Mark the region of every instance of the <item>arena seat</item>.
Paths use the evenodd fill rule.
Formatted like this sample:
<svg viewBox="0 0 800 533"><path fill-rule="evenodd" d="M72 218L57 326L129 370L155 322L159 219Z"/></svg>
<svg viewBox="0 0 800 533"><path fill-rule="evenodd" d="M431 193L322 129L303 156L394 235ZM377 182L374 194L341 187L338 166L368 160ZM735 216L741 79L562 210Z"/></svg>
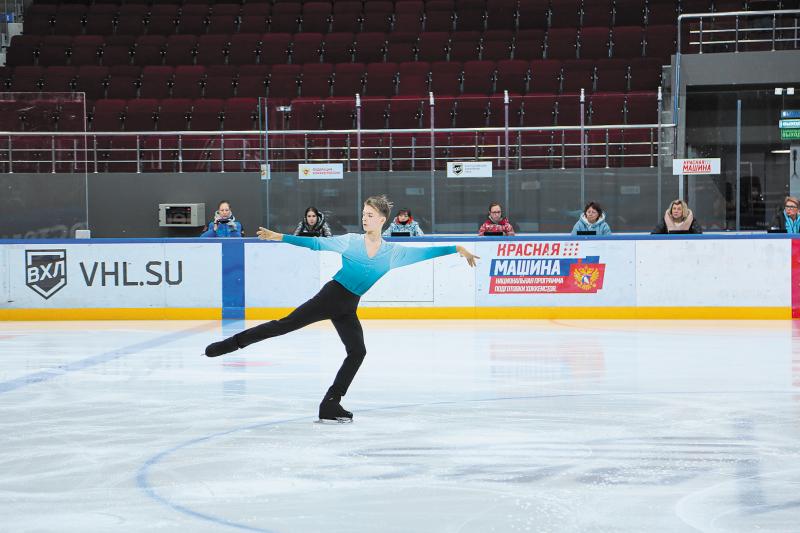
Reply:
<svg viewBox="0 0 800 533"><path fill-rule="evenodd" d="M398 65L395 63L371 63L367 65L366 76L366 83L364 93L369 96L382 96L386 97L395 95L398 77Z"/></svg>
<svg viewBox="0 0 800 533"><path fill-rule="evenodd" d="M338 63L334 65L334 72L332 92L332 96L337 97L352 97L356 94L363 94L366 72L366 66L361 63L351 63Z"/></svg>

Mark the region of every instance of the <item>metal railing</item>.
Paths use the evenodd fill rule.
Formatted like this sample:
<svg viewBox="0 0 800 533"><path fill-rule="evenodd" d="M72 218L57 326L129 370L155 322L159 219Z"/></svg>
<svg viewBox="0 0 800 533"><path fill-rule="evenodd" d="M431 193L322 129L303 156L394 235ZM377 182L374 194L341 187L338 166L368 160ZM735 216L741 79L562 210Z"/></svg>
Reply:
<svg viewBox="0 0 800 533"><path fill-rule="evenodd" d="M530 168L576 168L581 166L581 158L585 166L611 168L627 166L642 166L655 167L658 150L658 124L616 125L552 127L510 127L508 145L505 139L505 129L500 127L436 129L433 137L428 129L331 130L323 133L300 130L270 131L269 161L274 170L296 170L297 163L343 163L345 171L357 171L360 161L362 170L396 171L405 170L430 170L432 149L435 169L444 169L447 161L491 161L494 168L504 169L508 152L509 168L519 170ZM360 132L361 143L359 157L357 141ZM664 128L673 127L668 123Z"/></svg>
<svg viewBox="0 0 800 533"><path fill-rule="evenodd" d="M435 170L444 169L447 161L491 161L494 167L514 169L598 167L655 166L659 150L659 124L554 127L510 127L507 145L504 128L436 129L433 135L426 129L331 130L323 132L303 130L270 131L270 144L265 155L263 144L263 133L256 130L238 131L102 132L0 132L0 171L11 173L106 172L237 172L258 171L264 161L271 164L273 171L295 171L300 163L342 163L346 171L371 170L385 171L430 170L432 150ZM673 128L672 123L661 128Z"/></svg>
<svg viewBox="0 0 800 533"><path fill-rule="evenodd" d="M708 53L755 51L800 50L800 10L761 10L759 11L746 11L682 14L678 16L676 45L676 56L673 95L673 122L679 124L679 104L681 57L683 53L684 22L698 21L698 27L688 29L688 47L697 46L697 54ZM741 18L750 21L753 25L741 25Z"/></svg>
<svg viewBox="0 0 800 533"><path fill-rule="evenodd" d="M611 168L628 166L655 167L659 154L672 152L662 146L662 132L673 125L662 125L658 111L658 124L623 124L585 125L587 106L585 94L582 89L576 100L581 125L524 127L509 125L510 101L507 91L502 97L503 126L468 128L435 128L436 100L431 92L428 98L429 126L411 129L362 129L361 99L356 95L352 112L355 128L331 130L269 129L266 100L259 103L259 122L264 130L225 131L97 132L52 132L46 131L0 132L0 171L13 172L206 172L258 171L263 163L269 163L274 171L295 171L300 163L342 163L347 171L408 171L445 169L448 161L491 161L496 170L536 168L556 169L596 167ZM655 111L661 110L662 96L660 88L654 100Z"/></svg>
<svg viewBox="0 0 800 533"><path fill-rule="evenodd" d="M681 24L685 21L697 20L698 24L697 28L689 28L687 45L697 47L697 53L722 52L734 52L756 50L800 49L800 10L767 10L763 11L746 11L692 14L683 14L678 17L677 52L683 54L683 33ZM742 24L742 18L755 25ZM752 47L756 44L767 45L759 47Z"/></svg>

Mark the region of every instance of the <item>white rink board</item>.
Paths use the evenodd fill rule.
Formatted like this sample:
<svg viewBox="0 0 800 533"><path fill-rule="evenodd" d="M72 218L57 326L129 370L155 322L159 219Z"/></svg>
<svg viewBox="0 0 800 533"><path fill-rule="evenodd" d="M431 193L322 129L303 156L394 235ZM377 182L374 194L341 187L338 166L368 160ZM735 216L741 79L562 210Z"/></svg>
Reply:
<svg viewBox="0 0 800 533"><path fill-rule="evenodd" d="M791 241L780 239L704 239L614 240L510 241L458 242L481 257L477 269L468 269L463 258L452 255L391 271L363 296L362 305L368 307L402 307L411 306L434 307L579 307L583 306L634 307L714 306L725 307L787 307L791 305L790 268ZM544 294L489 294L490 270L493 259L509 257L498 255L498 245L511 243L526 245L558 244L571 246L571 258L597 257L604 268L602 287L595 292ZM246 245L246 302L248 307L293 307L310 297L341 268L340 255L328 252L315 252L285 244L252 243ZM438 241L400 244L407 246L430 246L456 244L456 242ZM563 252L554 255L530 253L522 258L565 258Z"/></svg>
<svg viewBox="0 0 800 533"><path fill-rule="evenodd" d="M269 242L253 242L244 244L245 272L245 305L249 307L296 307L317 293L320 287L320 260L323 255L339 260L340 256L331 252L315 252L311 250L286 244Z"/></svg>
<svg viewBox="0 0 800 533"><path fill-rule="evenodd" d="M76 308L211 308L221 306L222 278L220 255L220 243L146 243L74 244L14 244L2 246L5 261L3 271L7 286L5 304L9 308L71 309ZM26 262L26 257L47 256L48 252L63 255L66 268L49 266L37 267ZM29 286L56 274L62 286L55 291L37 290Z"/></svg>
<svg viewBox="0 0 800 533"><path fill-rule="evenodd" d="M636 247L637 269L637 306L705 306L738 307L749 306L762 307L791 306L791 240L775 239L705 239L637 241Z"/></svg>
<svg viewBox="0 0 800 533"><path fill-rule="evenodd" d="M647 238L535 240L425 240L397 243L402 246L432 246L461 244L481 257L475 270L468 267L464 259L454 254L393 270L361 298L364 307L432 307L443 308L520 307L543 308L574 307L594 308L597 314L605 307L636 308L724 307L791 308L791 238L704 238ZM220 308L223 304L223 276L230 280L234 272L222 271L221 242L176 242L166 239L162 242L38 242L0 244L0 309L163 308ZM340 255L330 252L316 252L282 243L244 241L244 305L249 308L294 308L314 295L342 265ZM602 266L602 285L595 290L549 293L490 292L492 260L519 257L511 254L499 254L499 245L541 247L518 256L532 264L540 260L580 259L590 266ZM60 287L34 279L40 275L62 276ZM554 243L561 247L557 253L551 253ZM549 253L542 252L545 245L552 246ZM63 260L64 270L54 263ZM32 254L37 263L28 265ZM226 290L238 290L229 283Z"/></svg>

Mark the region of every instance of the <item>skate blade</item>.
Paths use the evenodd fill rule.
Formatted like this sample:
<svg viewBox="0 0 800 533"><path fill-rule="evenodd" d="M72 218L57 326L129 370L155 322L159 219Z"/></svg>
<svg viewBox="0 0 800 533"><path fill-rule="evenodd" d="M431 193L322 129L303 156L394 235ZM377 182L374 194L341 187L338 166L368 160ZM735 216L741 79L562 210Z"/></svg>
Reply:
<svg viewBox="0 0 800 533"><path fill-rule="evenodd" d="M317 419L314 423L323 424L347 424L353 422L352 418L339 417L334 419Z"/></svg>

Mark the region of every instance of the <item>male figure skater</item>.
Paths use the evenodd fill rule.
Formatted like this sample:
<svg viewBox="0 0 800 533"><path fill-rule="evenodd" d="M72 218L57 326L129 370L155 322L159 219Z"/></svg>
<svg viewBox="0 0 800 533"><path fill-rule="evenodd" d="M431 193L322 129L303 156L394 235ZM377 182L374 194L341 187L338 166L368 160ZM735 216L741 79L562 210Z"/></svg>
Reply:
<svg viewBox="0 0 800 533"><path fill-rule="evenodd" d="M356 313L360 298L366 291L391 269L458 252L473 268L479 258L461 246L439 246L424 248L412 248L382 241L382 228L389 218L392 205L384 195L369 197L364 204L362 215L363 234L349 234L329 238L303 237L282 234L260 227L257 235L261 240L281 241L319 251L333 251L342 254L342 267L316 295L282 319L270 321L246 330L224 340L210 344L205 351L205 356L214 357L229 353L259 341L291 332L318 321L330 318L345 347L347 355L334 380L319 406L319 421L352 422L353 415L340 405L366 354L362 328Z"/></svg>

